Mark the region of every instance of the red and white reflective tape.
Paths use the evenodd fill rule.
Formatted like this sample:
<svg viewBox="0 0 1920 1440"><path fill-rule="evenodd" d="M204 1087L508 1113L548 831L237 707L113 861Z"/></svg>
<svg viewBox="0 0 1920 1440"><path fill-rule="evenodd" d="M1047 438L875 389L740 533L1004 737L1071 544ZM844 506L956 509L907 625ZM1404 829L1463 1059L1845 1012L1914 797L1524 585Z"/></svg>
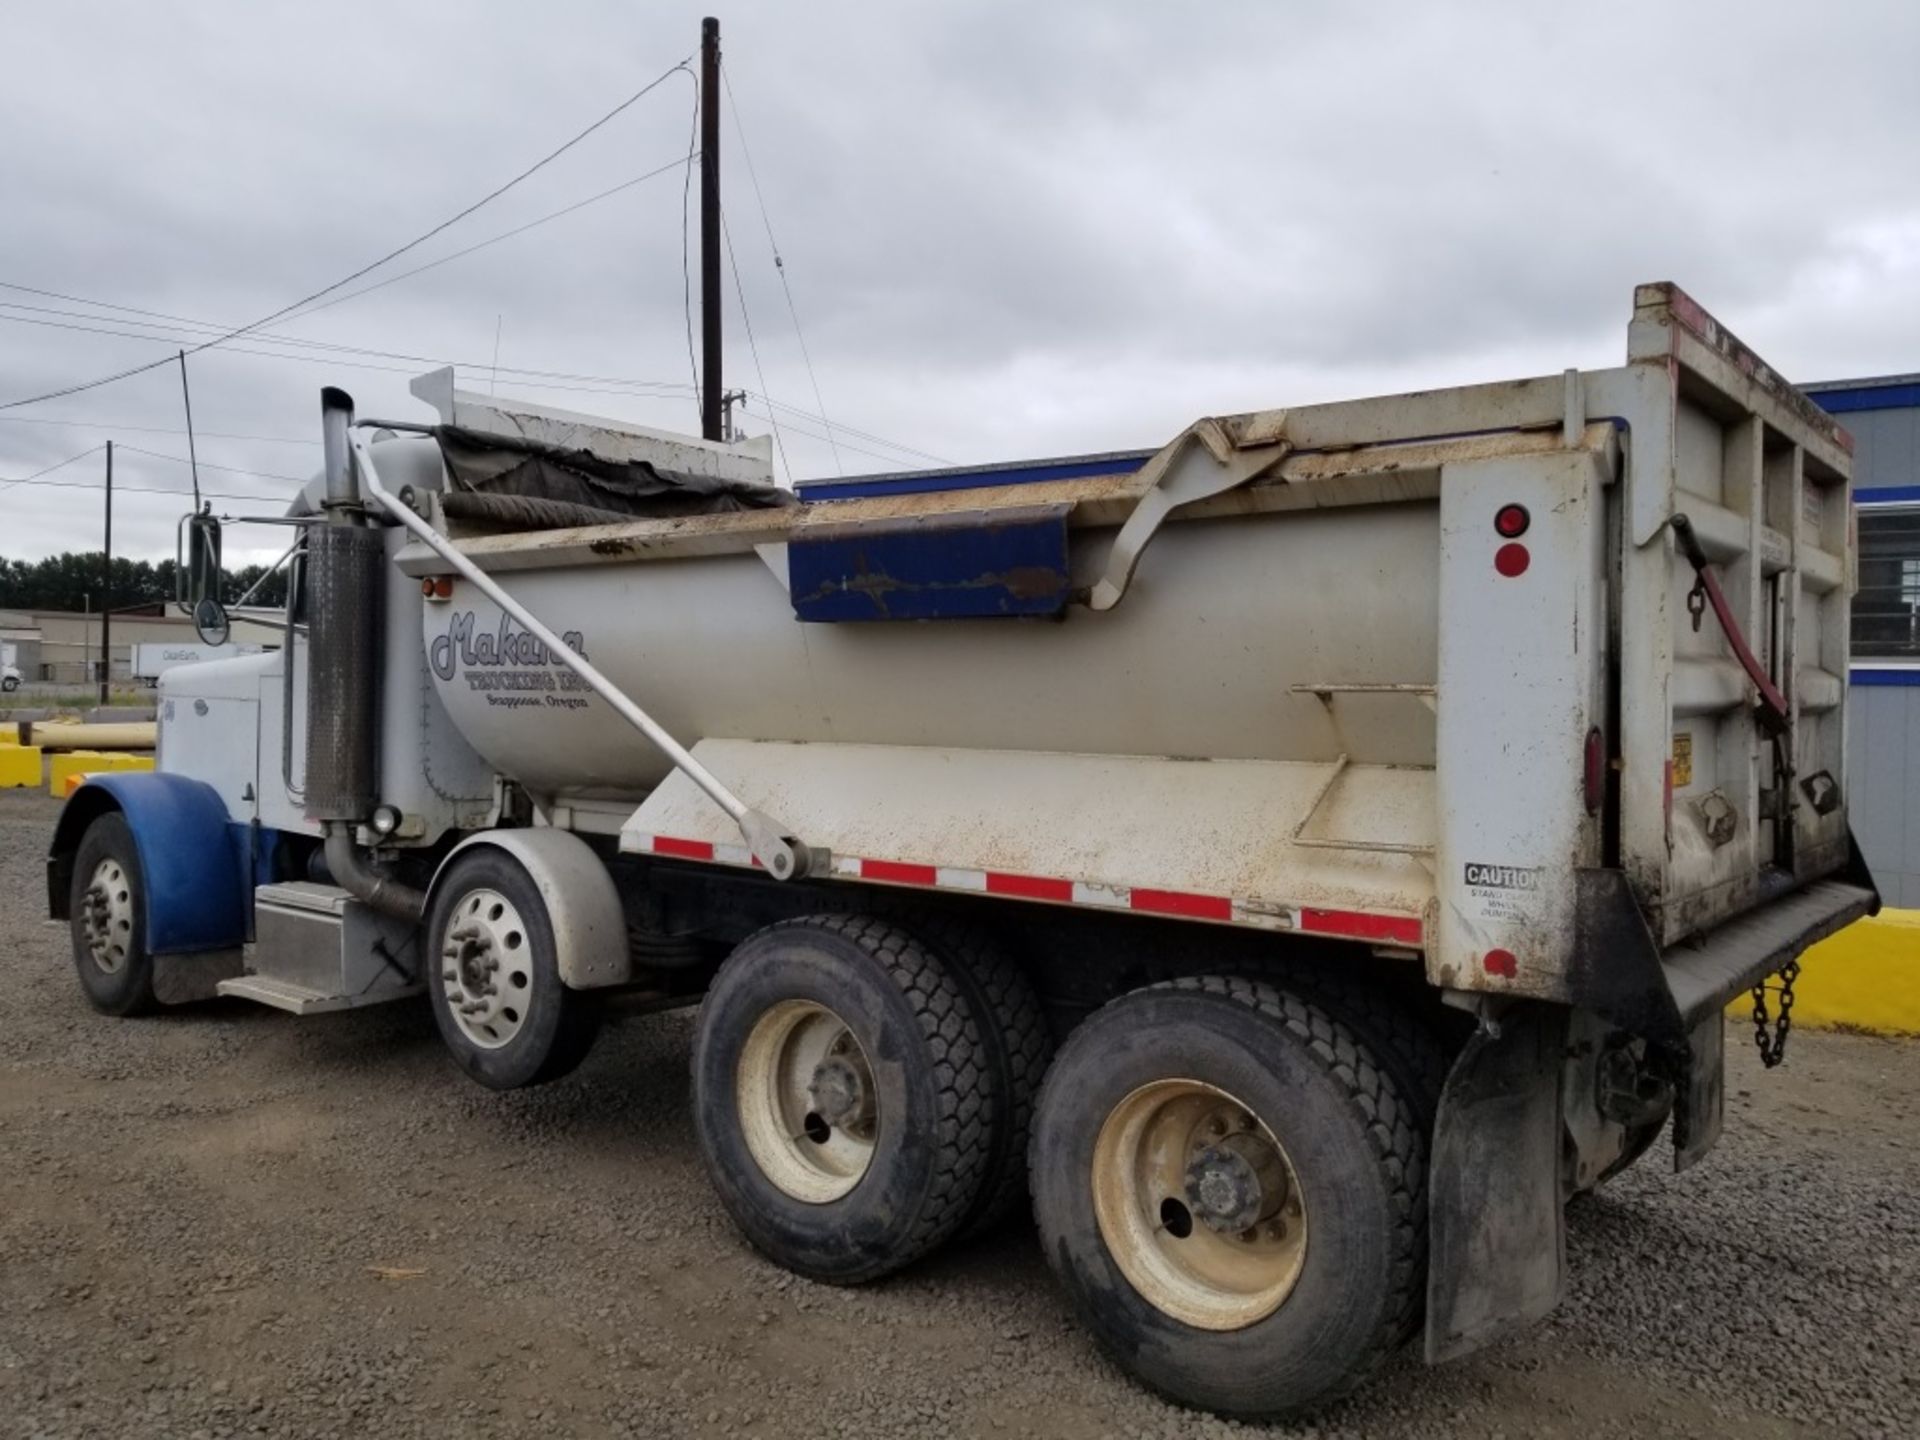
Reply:
<svg viewBox="0 0 1920 1440"><path fill-rule="evenodd" d="M1209 921L1414 948L1424 945L1422 923L1418 916L1285 905L1179 890L1112 885L1054 877L837 855L831 861L831 877L898 886L979 893L1051 903ZM760 865L745 845L645 834L628 837L628 846L660 857L709 862L746 868Z"/></svg>

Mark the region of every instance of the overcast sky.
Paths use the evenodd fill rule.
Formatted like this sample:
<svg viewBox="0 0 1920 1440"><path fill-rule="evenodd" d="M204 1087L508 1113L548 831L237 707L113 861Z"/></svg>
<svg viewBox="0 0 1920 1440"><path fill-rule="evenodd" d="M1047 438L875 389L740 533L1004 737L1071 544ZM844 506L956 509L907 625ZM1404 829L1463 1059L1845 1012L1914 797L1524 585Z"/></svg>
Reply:
<svg viewBox="0 0 1920 1440"><path fill-rule="evenodd" d="M760 393L880 438L842 435L837 462L818 418L778 411L789 468L801 477L1161 444L1198 415L1619 362L1633 283L1676 279L1789 376L1808 380L1920 369L1920 4L1885 3L1347 4L812 4L734 4L720 18L740 128L724 117L727 216L765 377L756 373L729 278L727 381L754 392L749 428L768 428ZM0 280L90 302L0 289L0 404L145 362L214 333L104 305L235 327L331 283L471 203L696 49L701 9L618 0L523 3L5 3L0 163ZM317 464L318 388L344 384L365 412L423 416L405 381L440 360L457 362L467 385L500 392L697 433L682 290L680 172L675 169L515 238L189 361L202 465L302 477ZM574 151L363 285L503 233L686 155L694 86L677 74ZM103 442L184 457L178 372L164 368L71 398L0 412L0 483ZM99 544L99 492L37 483L0 487L0 554L29 557ZM116 458L116 549L169 555L181 497L117 497L187 483L185 466L127 450ZM739 143L754 161L819 384L815 400ZM289 481L203 468L208 491L283 496ZM97 453L43 478L97 486ZM278 550L259 528L228 552Z"/></svg>

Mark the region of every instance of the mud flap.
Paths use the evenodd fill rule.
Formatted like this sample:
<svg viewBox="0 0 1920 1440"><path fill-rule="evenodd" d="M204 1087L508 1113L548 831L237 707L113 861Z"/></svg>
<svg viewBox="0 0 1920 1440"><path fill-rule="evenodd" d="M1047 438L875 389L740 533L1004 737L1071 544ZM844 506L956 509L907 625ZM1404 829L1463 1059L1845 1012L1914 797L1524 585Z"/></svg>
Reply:
<svg viewBox="0 0 1920 1440"><path fill-rule="evenodd" d="M217 950L157 955L153 957L153 989L155 999L163 1004L178 1004L212 999L217 997L219 981L240 976L244 971L244 952L239 947Z"/></svg>
<svg viewBox="0 0 1920 1440"><path fill-rule="evenodd" d="M1724 1010L1713 1010L1695 1025L1688 1036L1686 1082L1677 1092L1673 1116L1674 1172L1684 1171L1704 1157L1718 1141L1722 1132L1724 1113Z"/></svg>
<svg viewBox="0 0 1920 1440"><path fill-rule="evenodd" d="M1443 1090L1432 1152L1430 1186L1430 1249L1425 1350L1429 1364L1458 1358L1551 1311L1562 1298L1565 1268L1561 1175L1560 1089L1566 1026L1566 1013L1558 1007L1522 1003L1483 1023L1454 1063Z"/></svg>

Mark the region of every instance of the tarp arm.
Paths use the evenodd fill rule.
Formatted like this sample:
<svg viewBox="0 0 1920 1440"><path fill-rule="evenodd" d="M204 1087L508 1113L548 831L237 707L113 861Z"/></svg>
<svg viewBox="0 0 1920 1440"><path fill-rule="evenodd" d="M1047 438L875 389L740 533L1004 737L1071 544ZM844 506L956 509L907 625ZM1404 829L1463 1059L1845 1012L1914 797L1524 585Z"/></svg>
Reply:
<svg viewBox="0 0 1920 1440"><path fill-rule="evenodd" d="M1174 509L1245 485L1281 462L1293 447L1283 439L1241 448L1217 419L1201 419L1145 464L1139 477L1145 488L1114 541L1101 579L1091 589L1087 603L1091 610L1109 610L1121 600L1145 548Z"/></svg>

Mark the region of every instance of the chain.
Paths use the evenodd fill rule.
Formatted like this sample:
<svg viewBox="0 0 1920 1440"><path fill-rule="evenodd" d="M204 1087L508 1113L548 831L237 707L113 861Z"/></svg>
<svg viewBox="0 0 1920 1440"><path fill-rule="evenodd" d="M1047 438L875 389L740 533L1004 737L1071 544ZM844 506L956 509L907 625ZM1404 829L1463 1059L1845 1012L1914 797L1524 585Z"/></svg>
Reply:
<svg viewBox="0 0 1920 1440"><path fill-rule="evenodd" d="M1686 604L1691 620L1692 628L1695 633L1700 631L1707 602L1707 595L1704 581L1696 578L1696 583L1687 596Z"/></svg>
<svg viewBox="0 0 1920 1440"><path fill-rule="evenodd" d="M1783 1061L1792 1021L1791 1014L1794 1002L1794 987L1800 968L1797 960L1791 960L1779 972L1781 980L1778 1011L1770 1034L1765 983L1753 986L1753 1021L1757 1048L1765 1068L1774 1068Z"/></svg>

